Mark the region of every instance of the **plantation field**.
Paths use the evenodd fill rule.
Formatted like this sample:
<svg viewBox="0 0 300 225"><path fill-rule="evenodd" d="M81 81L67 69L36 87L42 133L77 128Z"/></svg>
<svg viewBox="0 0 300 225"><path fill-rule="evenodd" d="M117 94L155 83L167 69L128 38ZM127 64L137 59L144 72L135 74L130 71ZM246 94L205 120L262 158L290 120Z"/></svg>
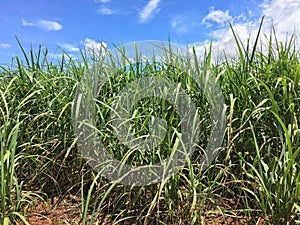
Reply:
<svg viewBox="0 0 300 225"><path fill-rule="evenodd" d="M299 54L294 35L284 43L277 41L275 32L268 38L258 34L257 39L247 44L240 43L235 31L238 58L225 58L219 62L212 61L213 49L207 49L205 56L197 56L195 52L191 52L192 64L186 58L174 54L166 48L165 52L173 63L160 64L154 60L143 64L137 56L136 64L127 64L131 62L124 53L123 67L106 67L102 61L102 55L86 55L83 51L81 57L76 59L65 54L58 60L50 60L46 50L42 48L26 52L20 44L23 55L14 57L12 65L8 67L0 67L0 144L1 151L0 178L0 224L184 224L300 224L300 122L300 67ZM73 121L76 106L77 92L83 80L87 80L96 66L113 74L103 86L97 95L95 111L97 134L111 155L127 164L136 165L145 165L157 163L169 157L177 146L183 131L179 126L182 121L175 109L170 103L158 98L146 98L136 104L130 123L134 132L141 136L149 134L151 117L160 117L167 121L166 135L163 141L151 151L142 152L132 147L127 147L117 138L110 116L111 102L124 87L141 77L164 77L181 86L192 99L200 116L200 131L196 149L187 162L176 173L160 182L147 185L131 186L111 181L95 171L83 156L78 146L83 144L78 141L74 126L80 125ZM201 170L201 158L211 131L211 106L219 103L210 101L185 70L186 65L209 72L210 79L219 84L224 97L226 122L223 135L224 139L216 157L205 170Z"/></svg>

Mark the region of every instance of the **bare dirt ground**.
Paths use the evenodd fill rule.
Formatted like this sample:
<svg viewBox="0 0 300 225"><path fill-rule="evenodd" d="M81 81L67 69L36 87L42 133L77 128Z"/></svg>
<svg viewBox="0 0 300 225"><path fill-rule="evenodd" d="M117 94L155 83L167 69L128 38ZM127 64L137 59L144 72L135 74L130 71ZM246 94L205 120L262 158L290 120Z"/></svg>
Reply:
<svg viewBox="0 0 300 225"><path fill-rule="evenodd" d="M39 202L29 211L26 218L30 225L61 225L66 224L75 225L82 224L80 212L81 206L81 199L75 196L69 195L62 199L58 199L58 197L54 197L53 199L49 200L48 204ZM232 225L237 225L241 224L248 225L253 224L262 225L267 224L263 219L259 219L255 222L249 223L247 218L239 217L241 218L227 216L224 219L224 215L217 214L211 214L205 217L202 217L201 220L196 222L197 225L219 225L223 224ZM104 215L98 218L97 221L99 225L110 225L114 222ZM141 224L137 222L136 225Z"/></svg>
<svg viewBox="0 0 300 225"><path fill-rule="evenodd" d="M55 198L48 200L48 204L43 202L37 202L35 206L30 210L27 216L27 220L30 225L59 225L63 224L67 225L68 224L73 225L82 224L81 219L80 211L81 207L81 201L78 197L71 195L67 195L64 199L60 199L57 197L53 197ZM111 224L104 215L103 218L99 218L97 222L102 225Z"/></svg>

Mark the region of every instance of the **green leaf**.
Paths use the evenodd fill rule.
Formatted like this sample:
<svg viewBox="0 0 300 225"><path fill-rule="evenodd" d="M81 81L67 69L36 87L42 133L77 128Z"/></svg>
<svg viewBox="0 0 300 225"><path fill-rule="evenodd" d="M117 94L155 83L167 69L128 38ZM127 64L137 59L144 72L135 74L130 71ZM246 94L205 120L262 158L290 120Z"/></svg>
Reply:
<svg viewBox="0 0 300 225"><path fill-rule="evenodd" d="M9 225L10 224L10 220L9 217L4 217L4 222L3 220L4 224L2 225Z"/></svg>

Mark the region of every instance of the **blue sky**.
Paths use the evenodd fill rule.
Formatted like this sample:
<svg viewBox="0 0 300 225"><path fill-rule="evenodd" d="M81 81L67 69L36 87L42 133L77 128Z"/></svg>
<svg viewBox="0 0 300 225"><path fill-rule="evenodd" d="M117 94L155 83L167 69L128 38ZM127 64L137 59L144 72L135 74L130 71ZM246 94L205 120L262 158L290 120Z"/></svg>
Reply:
<svg viewBox="0 0 300 225"><path fill-rule="evenodd" d="M151 40L158 40L167 41L170 36L171 41L185 45L195 45L200 54L211 38L213 38L213 44L216 49L234 54L234 41L228 25L230 21L243 41L255 34L262 16L266 15L266 22L263 29L264 33L269 33L271 21L275 26L279 39L284 40L287 33L299 32L300 26L300 0L294 0L211 0L207 1L203 0L84 0L54 0L50 1L40 0L0 0L0 63L9 63L14 55L21 55L15 36L19 38L24 48L28 51L31 47L37 50L39 43L49 49L49 57L59 55L63 49L72 55L80 54L78 49L99 48L101 41L109 48L113 48L113 44L119 45L134 41Z"/></svg>

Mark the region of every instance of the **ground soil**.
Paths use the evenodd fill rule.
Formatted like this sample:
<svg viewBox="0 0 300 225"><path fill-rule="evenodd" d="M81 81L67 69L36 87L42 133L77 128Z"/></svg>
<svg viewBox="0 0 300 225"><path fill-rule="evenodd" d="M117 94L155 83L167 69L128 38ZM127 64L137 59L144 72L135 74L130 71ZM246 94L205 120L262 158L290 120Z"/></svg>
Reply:
<svg viewBox="0 0 300 225"><path fill-rule="evenodd" d="M48 204L44 202L37 202L35 206L30 209L28 213L26 218L30 225L55 225L68 224L73 225L82 224L80 214L81 202L80 198L72 195L68 195L61 199L54 197L53 199L49 199ZM247 218L239 217L241 218L234 217L232 218L229 216L224 219L224 215L216 214L212 214L202 218L197 224L210 225L216 224L215 225L227 224L230 225L236 225L243 224L247 225L253 224L248 222ZM97 221L99 225L109 225L114 223L109 218L104 215L102 217L100 216ZM266 224L263 219L258 219L254 224L261 225ZM136 223L137 225L140 223Z"/></svg>
<svg viewBox="0 0 300 225"><path fill-rule="evenodd" d="M68 224L73 225L82 224L81 219L80 211L81 207L81 199L73 195L68 195L61 199L58 196L48 200L48 203L40 201L36 202L35 206L30 209L28 213L26 218L30 225L59 225L63 224L67 225ZM101 217L103 218L98 218L98 223L102 225L106 225L111 224L105 216Z"/></svg>

